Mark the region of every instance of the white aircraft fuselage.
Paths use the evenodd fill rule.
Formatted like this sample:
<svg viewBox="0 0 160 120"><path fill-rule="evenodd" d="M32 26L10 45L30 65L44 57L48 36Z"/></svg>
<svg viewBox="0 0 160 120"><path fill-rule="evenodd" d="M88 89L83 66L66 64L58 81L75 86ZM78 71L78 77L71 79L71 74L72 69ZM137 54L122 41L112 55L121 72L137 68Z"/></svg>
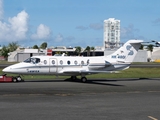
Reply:
<svg viewBox="0 0 160 120"><path fill-rule="evenodd" d="M12 73L21 75L24 74L29 74L33 75L40 74L65 75L66 77L66 75L74 77L80 75L84 81L86 79L85 75L91 74L102 73L111 73L116 71L123 70L129 68L129 67L135 56L140 46L143 41L141 40L130 40L115 52L113 54L106 56L91 57L73 56L34 56L20 63L15 64L10 66L3 69L3 72L8 73Z"/></svg>

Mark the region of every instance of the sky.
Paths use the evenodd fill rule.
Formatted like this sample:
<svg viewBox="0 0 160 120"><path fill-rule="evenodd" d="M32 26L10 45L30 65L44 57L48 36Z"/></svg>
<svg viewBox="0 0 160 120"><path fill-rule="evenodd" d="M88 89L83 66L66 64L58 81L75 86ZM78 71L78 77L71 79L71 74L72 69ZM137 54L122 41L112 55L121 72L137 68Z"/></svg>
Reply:
<svg viewBox="0 0 160 120"><path fill-rule="evenodd" d="M160 0L97 0L0 0L0 46L7 45L12 42L17 42L20 46L25 47L31 47L35 45L40 46L43 42L47 42L48 47L53 46L73 46L71 47L79 46L83 47L90 46L103 46L103 22L105 19L114 18L120 20L120 26L121 30L120 39L121 42L125 42L130 39L141 39L145 41L155 40L160 41Z"/></svg>

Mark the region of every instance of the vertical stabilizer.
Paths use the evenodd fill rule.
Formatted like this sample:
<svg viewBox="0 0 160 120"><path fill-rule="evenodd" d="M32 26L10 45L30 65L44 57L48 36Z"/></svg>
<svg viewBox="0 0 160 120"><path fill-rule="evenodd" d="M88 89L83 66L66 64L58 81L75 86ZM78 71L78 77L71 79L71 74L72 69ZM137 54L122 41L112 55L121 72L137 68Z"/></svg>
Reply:
<svg viewBox="0 0 160 120"><path fill-rule="evenodd" d="M120 48L115 52L109 56L112 57L110 58L117 60L115 61L125 62L129 62L129 63L133 61L140 47L142 42L144 41L142 40L130 40L128 41Z"/></svg>

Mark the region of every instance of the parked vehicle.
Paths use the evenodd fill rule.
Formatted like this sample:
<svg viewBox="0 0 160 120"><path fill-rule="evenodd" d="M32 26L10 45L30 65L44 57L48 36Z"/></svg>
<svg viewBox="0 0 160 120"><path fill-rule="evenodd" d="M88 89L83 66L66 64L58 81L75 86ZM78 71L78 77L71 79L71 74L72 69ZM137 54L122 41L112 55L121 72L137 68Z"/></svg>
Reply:
<svg viewBox="0 0 160 120"><path fill-rule="evenodd" d="M7 74L4 74L0 76L0 82L19 82L23 81L21 77L19 76L14 77L16 76L7 76Z"/></svg>

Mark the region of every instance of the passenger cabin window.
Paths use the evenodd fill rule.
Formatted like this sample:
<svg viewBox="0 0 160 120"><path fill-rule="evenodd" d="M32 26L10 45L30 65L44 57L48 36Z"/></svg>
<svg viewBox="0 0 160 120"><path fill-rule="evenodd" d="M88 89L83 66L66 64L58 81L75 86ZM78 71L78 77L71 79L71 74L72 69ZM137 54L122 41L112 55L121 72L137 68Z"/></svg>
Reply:
<svg viewBox="0 0 160 120"><path fill-rule="evenodd" d="M69 61L67 61L67 63L69 66L71 62Z"/></svg>
<svg viewBox="0 0 160 120"><path fill-rule="evenodd" d="M87 61L87 66L89 63L89 58Z"/></svg>
<svg viewBox="0 0 160 120"><path fill-rule="evenodd" d="M61 59L60 62L61 66L63 63L63 61Z"/></svg>
<svg viewBox="0 0 160 120"><path fill-rule="evenodd" d="M44 64L47 64L47 62L48 61L44 60Z"/></svg>
<svg viewBox="0 0 160 120"><path fill-rule="evenodd" d="M38 58L29 58L24 61L26 63L31 63L36 64L40 62L40 59Z"/></svg>
<svg viewBox="0 0 160 120"><path fill-rule="evenodd" d="M55 60L52 60L52 64L54 65L55 64Z"/></svg>
<svg viewBox="0 0 160 120"><path fill-rule="evenodd" d="M76 66L78 64L79 63L75 60L74 62Z"/></svg>
<svg viewBox="0 0 160 120"><path fill-rule="evenodd" d="M84 65L84 61L81 61L81 65Z"/></svg>

